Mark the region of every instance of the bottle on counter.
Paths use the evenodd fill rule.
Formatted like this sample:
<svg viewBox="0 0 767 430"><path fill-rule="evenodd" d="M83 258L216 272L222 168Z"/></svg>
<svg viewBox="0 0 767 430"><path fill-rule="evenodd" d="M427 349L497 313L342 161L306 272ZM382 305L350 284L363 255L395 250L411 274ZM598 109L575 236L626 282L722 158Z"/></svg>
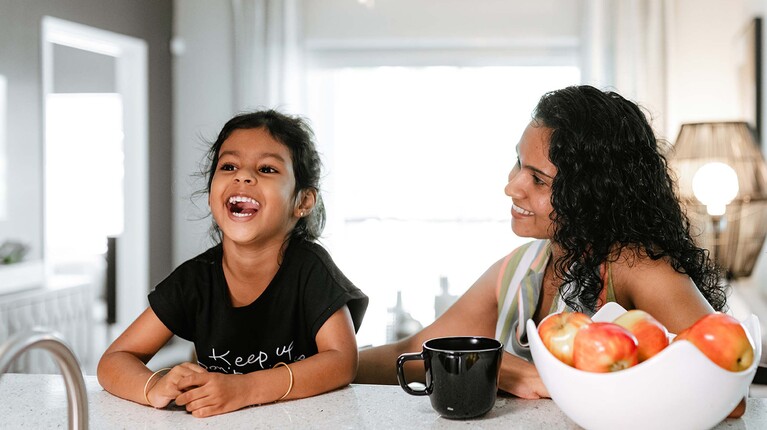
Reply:
<svg viewBox="0 0 767 430"><path fill-rule="evenodd" d="M397 297L395 306L393 308L389 308L389 322L387 325L387 343L398 341L415 333L422 329L423 327L420 322L413 318L410 313L406 312L402 303L402 296L401 291L397 291Z"/></svg>
<svg viewBox="0 0 767 430"><path fill-rule="evenodd" d="M434 302L435 320L441 315L457 300L458 296L449 294L449 287L448 278L445 276L440 276L440 294L435 297Z"/></svg>

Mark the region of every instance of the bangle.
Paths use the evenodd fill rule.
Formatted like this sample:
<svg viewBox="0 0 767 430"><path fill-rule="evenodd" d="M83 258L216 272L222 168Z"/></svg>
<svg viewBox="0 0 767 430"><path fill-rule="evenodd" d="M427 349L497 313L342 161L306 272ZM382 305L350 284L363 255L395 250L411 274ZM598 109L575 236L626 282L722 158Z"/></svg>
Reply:
<svg viewBox="0 0 767 430"><path fill-rule="evenodd" d="M278 399L276 401L280 401L284 399L289 395L292 390L294 382L294 378L293 373L289 366L285 363L283 362L279 362L273 366L273 369L278 368L276 367L282 366L286 367L288 371L290 376L290 380L288 389L284 395Z"/></svg>
<svg viewBox="0 0 767 430"><path fill-rule="evenodd" d="M145 383L143 391L145 400L148 405L154 407L148 399L148 391L147 389L151 380L157 375L161 372L168 370L168 371L172 369L170 368L163 368L159 370L158 370L151 375Z"/></svg>

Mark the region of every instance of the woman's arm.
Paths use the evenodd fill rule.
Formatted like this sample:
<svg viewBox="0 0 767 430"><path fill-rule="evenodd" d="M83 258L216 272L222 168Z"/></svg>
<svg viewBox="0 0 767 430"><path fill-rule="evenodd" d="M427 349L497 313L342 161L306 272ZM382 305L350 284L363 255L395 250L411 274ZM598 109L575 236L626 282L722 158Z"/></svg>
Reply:
<svg viewBox="0 0 767 430"><path fill-rule="evenodd" d="M279 400L287 393L286 399L294 399L308 397L327 392L349 384L353 379L357 368L358 358L356 340L351 316L347 307L343 306L326 321L316 335L318 353L301 361L289 363L290 371L283 366L242 375L230 375L202 372L191 374L179 380L178 387L183 393L176 397L176 404L183 405L196 417L212 416L236 410L246 406L269 403Z"/></svg>
<svg viewBox="0 0 767 430"><path fill-rule="evenodd" d="M396 361L400 354L408 352L421 352L423 342L431 338L449 336L477 336L494 337L497 318L497 300L495 287L504 260L500 260L494 264L442 315L434 322L417 333L398 342L366 349L360 351L360 365L355 382L360 383L387 384L397 384ZM533 398L548 397L547 393L534 366L523 359L504 352L500 378L500 389L524 398ZM405 366L405 373L408 381L424 381L424 368L416 362L407 362Z"/></svg>

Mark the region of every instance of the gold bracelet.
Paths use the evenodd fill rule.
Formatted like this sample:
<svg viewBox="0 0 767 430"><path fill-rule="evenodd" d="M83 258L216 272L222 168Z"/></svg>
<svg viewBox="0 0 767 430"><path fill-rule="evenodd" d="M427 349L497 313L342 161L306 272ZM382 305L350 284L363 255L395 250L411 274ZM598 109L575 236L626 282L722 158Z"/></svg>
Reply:
<svg viewBox="0 0 767 430"><path fill-rule="evenodd" d="M276 401L280 401L284 399L289 395L292 390L294 382L294 378L293 373L289 366L285 363L283 362L279 362L273 366L273 369L278 368L276 367L282 366L286 367L288 371L290 376L290 380L289 387L286 393Z"/></svg>
<svg viewBox="0 0 767 430"><path fill-rule="evenodd" d="M163 368L159 370L158 370L151 375L146 382L143 391L145 400L148 405L154 407L150 402L148 399L148 393L147 389L151 380L157 375L161 372L168 370L168 371L172 369L170 368Z"/></svg>

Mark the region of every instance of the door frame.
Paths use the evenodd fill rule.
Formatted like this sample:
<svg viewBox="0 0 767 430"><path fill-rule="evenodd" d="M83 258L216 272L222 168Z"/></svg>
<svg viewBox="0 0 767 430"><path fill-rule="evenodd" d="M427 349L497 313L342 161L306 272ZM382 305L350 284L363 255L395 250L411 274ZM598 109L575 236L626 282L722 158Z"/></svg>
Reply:
<svg viewBox="0 0 767 430"><path fill-rule="evenodd" d="M46 97L53 92L53 73L54 69L53 46L56 44L110 56L115 58L116 72L115 80L117 92L122 95L123 105L124 148L124 231L117 244L116 285L116 328L121 332L146 308L149 283L149 232L148 159L148 84L147 45L144 40L52 17L46 15L42 20L42 88L43 124L46 124ZM49 255L49 245L46 233L48 223L46 210L44 214L44 259L47 275L52 274L52 262L45 255ZM44 136L44 206L48 200L48 181L56 180L47 176L47 141Z"/></svg>

